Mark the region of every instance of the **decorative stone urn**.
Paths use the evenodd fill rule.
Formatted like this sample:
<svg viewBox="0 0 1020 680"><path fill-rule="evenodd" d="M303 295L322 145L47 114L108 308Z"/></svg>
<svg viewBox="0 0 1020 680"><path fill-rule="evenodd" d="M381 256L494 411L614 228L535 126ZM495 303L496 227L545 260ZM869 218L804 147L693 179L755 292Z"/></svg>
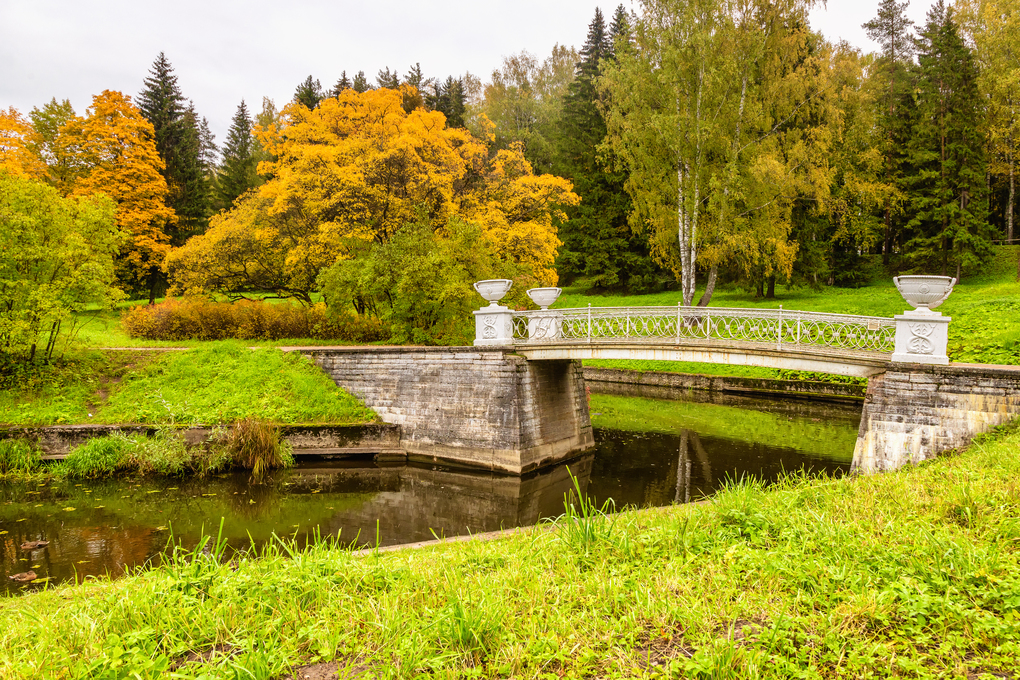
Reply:
<svg viewBox="0 0 1020 680"><path fill-rule="evenodd" d="M563 289L556 287L528 289L527 293L534 303L540 306L541 310L529 313L528 324L528 337L530 341L541 340L554 340L559 338L562 324L562 314L557 311L551 311L547 308L552 305L561 293Z"/></svg>
<svg viewBox="0 0 1020 680"><path fill-rule="evenodd" d="M914 307L916 312L926 313L942 304L948 297L958 279L942 276L910 275L906 276L894 277L894 283L905 300Z"/></svg>
<svg viewBox="0 0 1020 680"><path fill-rule="evenodd" d="M916 308L896 317L895 349L891 360L901 362L938 364L945 365L949 363L947 354L949 317L945 317L939 312L931 311L947 299L958 279L948 277L915 275L894 277L894 283L905 300Z"/></svg>
<svg viewBox="0 0 1020 680"><path fill-rule="evenodd" d="M512 286L512 280L504 279L497 279L493 280L485 280L474 283L473 285L475 289L486 301L490 302L490 307L498 307L497 302L508 293Z"/></svg>
<svg viewBox="0 0 1020 680"><path fill-rule="evenodd" d="M545 288L534 288L527 290L527 294L532 300L536 304L543 310L547 310L549 306L553 304L562 292L562 289L557 287L547 287Z"/></svg>
<svg viewBox="0 0 1020 680"><path fill-rule="evenodd" d="M509 291L512 285L512 280L502 279L481 281L474 283L475 290L491 304L473 312L476 318L476 337L473 345L478 346L505 346L513 344L513 323L512 314L509 307L498 305L498 301Z"/></svg>

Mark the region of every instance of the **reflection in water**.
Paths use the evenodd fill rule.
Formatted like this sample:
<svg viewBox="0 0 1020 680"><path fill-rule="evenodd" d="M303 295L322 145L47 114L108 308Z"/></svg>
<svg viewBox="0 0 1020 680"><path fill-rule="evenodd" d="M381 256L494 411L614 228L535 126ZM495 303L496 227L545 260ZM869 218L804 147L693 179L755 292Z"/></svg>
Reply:
<svg viewBox="0 0 1020 680"><path fill-rule="evenodd" d="M660 422L654 430L595 428L596 447L572 462L520 477L407 465L382 466L364 462L311 463L278 473L264 483L252 484L246 473L224 475L205 480L132 479L90 483L0 484L0 592L18 593L42 587L46 579L65 581L124 573L125 569L155 561L172 538L190 548L205 534L215 535L220 528L233 549L263 546L274 535L290 537L303 546L319 536L338 536L342 542L360 546L389 545L532 524L560 514L574 474L582 490L600 505L611 498L615 507L665 505L696 500L716 491L726 480L750 475L773 481L785 470L807 469L839 474L848 469L852 449L840 458L831 451L831 440L852 441L860 411L806 412L801 404L794 413L783 413L777 424L743 408L626 399L615 403L618 412L630 408ZM27 586L12 582L6 576L32 569L41 579ZM22 542L45 539L50 545L35 551L20 550ZM723 436L731 429L741 437ZM774 442L780 436L794 441Z"/></svg>

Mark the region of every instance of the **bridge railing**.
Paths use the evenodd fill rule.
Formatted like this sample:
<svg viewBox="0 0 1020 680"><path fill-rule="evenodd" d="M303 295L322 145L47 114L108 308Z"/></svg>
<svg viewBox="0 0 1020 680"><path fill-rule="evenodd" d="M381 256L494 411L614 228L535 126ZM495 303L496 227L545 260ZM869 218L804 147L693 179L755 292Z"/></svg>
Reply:
<svg viewBox="0 0 1020 680"><path fill-rule="evenodd" d="M579 341L593 343L612 341L659 342L723 341L774 345L778 349L811 346L832 348L838 350L892 353L895 347L896 321L892 318L846 315L787 310L764 310L760 309L650 306L644 307L579 308L512 312L512 335L514 344L524 345Z"/></svg>

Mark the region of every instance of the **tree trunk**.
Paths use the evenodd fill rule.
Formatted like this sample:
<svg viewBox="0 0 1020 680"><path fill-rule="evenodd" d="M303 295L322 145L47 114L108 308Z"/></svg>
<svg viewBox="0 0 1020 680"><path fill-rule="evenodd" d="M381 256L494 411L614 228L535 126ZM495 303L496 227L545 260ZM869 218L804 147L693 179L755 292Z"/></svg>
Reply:
<svg viewBox="0 0 1020 680"><path fill-rule="evenodd" d="M882 257L883 265L888 266L890 262L891 242L891 211L887 204L884 213L884 225L885 229L883 247L883 255Z"/></svg>
<svg viewBox="0 0 1020 680"><path fill-rule="evenodd" d="M705 290L702 295L697 304L698 307L706 307L710 302L716 283L718 271L718 266L715 264L711 265Z"/></svg>
<svg viewBox="0 0 1020 680"><path fill-rule="evenodd" d="M1007 207L1007 244L1012 242L1014 230L1014 219L1013 215L1014 211L1015 186L1014 157L1012 150L1012 135L1010 135L1009 181L1009 191Z"/></svg>
<svg viewBox="0 0 1020 680"><path fill-rule="evenodd" d="M774 274L767 278L767 288L766 299L775 299L775 286L776 278Z"/></svg>
<svg viewBox="0 0 1020 680"><path fill-rule="evenodd" d="M756 299L760 299L764 297L764 281L760 279L756 282L755 295Z"/></svg>
<svg viewBox="0 0 1020 680"><path fill-rule="evenodd" d="M158 280L158 269L153 268L150 270L149 291L149 296L148 305L154 305Z"/></svg>

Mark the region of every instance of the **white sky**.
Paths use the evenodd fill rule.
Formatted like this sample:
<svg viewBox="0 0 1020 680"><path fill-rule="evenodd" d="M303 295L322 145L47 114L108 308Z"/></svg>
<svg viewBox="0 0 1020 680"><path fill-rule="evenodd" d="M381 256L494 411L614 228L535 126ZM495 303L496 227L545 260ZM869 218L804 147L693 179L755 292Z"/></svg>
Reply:
<svg viewBox="0 0 1020 680"><path fill-rule="evenodd" d="M0 108L15 107L24 114L54 98L69 99L77 112L82 114L95 94L110 88L135 97L156 55L163 50L175 69L183 94L194 101L198 114L207 117L220 144L242 97L257 111L265 95L281 106L290 100L297 85L310 74L330 88L345 68L349 76L362 69L373 84L377 71L387 66L404 74L409 66L419 61L426 76L444 77L469 71L486 79L503 57L526 49L543 59L557 43L580 48L597 5L609 20L619 1L587 0L293 0L289 3L260 0L183 0L155 2L148 0L0 0ZM876 49L859 26L875 15L879 0L832 0L812 11L811 24L831 40L844 39L866 51ZM920 26L932 0L913 0L907 12ZM633 0L623 0L627 9L637 8Z"/></svg>

